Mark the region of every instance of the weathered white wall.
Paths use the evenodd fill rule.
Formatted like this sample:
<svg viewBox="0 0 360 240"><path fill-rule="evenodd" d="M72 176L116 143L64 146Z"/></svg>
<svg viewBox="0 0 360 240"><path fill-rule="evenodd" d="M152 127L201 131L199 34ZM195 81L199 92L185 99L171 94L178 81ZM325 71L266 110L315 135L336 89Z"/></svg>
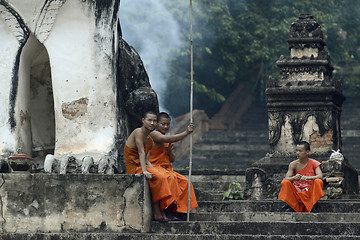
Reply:
<svg viewBox="0 0 360 240"><path fill-rule="evenodd" d="M97 55L94 39L95 35L95 17L86 4L82 4L81 1L67 1L62 7L60 12L58 13L56 21L48 38L44 43L49 53L53 84L57 142L56 140L55 155L58 156L68 153L79 154L86 152L92 152L95 160L99 158L95 153L102 153L112 150L116 128L116 113L114 105L116 101L112 78L102 72L112 73L111 62L103 62L103 55ZM113 31L103 33L104 39L113 37ZM72 116L70 111L78 111L82 111L83 114ZM72 108L66 107L62 104L73 103L76 105ZM82 103L81 99L87 99L86 103ZM81 108L81 104L86 105L86 108ZM96 44L104 44L99 42Z"/></svg>
<svg viewBox="0 0 360 240"><path fill-rule="evenodd" d="M308 72L304 72L302 73L297 73L289 74L288 79L288 81L292 82L303 81L320 81L324 80L324 75L321 71L321 73L317 72L313 73Z"/></svg>
<svg viewBox="0 0 360 240"><path fill-rule="evenodd" d="M16 134L10 130L9 118L10 102L10 91L12 84L14 64L15 62L16 54L19 44L12 31L8 27L4 20L0 18L0 67L1 65L0 72L0 125L0 155L16 149Z"/></svg>
<svg viewBox="0 0 360 240"><path fill-rule="evenodd" d="M284 126L281 129L281 133L280 138L277 144L274 149L276 153L277 152L282 152L288 154L294 154L295 151L294 146L293 134L293 130L290 123L289 116L285 116Z"/></svg>
<svg viewBox="0 0 360 240"><path fill-rule="evenodd" d="M42 7L45 1L43 0L25 0L27 1L21 0L8 0L8 1L21 16L24 21L26 24L31 30L33 33L38 20L39 15Z"/></svg>
<svg viewBox="0 0 360 240"><path fill-rule="evenodd" d="M296 57L298 58L302 58L303 56L311 58L309 57L313 56L314 58L318 57L318 50L317 48L305 47L303 49L291 48L290 51L290 57L292 58Z"/></svg>
<svg viewBox="0 0 360 240"><path fill-rule="evenodd" d="M111 0L105 4L97 1L87 1L73 0L48 2L44 7L45 0L9 0L10 4L23 20L31 33L21 53L18 75L18 84L15 111L16 128L12 130L7 122L8 114L0 114L0 155L6 155L6 152L15 152L20 146L25 153L31 155L32 147L39 148L44 147L49 148L55 143L55 156L59 159L62 155L70 154L80 158L85 155L91 155L96 162L104 155L116 149L115 140L117 130L116 81L117 34L117 15L116 0ZM20 44L9 24L1 18L0 27L0 63L3 67L0 71L2 87L0 91L1 112L9 113L9 96L11 88L16 53L19 49ZM51 111L52 103L41 104L42 101L51 101L53 97L54 112ZM45 93L52 85L53 95ZM38 70L44 70L43 75L38 75ZM49 62L51 69L45 69ZM46 133L41 134L41 126ZM107 9L102 9L106 5Z"/></svg>
<svg viewBox="0 0 360 240"><path fill-rule="evenodd" d="M33 53L38 47L30 37L25 45L20 56L20 59L18 75L18 85L16 102L15 113L16 124L17 126L16 130L18 133L19 143L20 141L19 147L21 147L21 151L31 155L32 145L31 123L30 114L30 73L31 61Z"/></svg>

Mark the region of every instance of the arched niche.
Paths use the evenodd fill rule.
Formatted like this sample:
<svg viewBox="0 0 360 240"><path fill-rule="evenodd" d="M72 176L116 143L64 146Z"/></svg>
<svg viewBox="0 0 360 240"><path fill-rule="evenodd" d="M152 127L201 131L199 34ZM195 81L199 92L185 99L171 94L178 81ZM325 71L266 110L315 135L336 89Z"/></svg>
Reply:
<svg viewBox="0 0 360 240"><path fill-rule="evenodd" d="M43 157L48 153L54 154L55 136L55 125L54 104L52 82L51 71L48 52L44 46L31 34L23 48L20 56L19 73L19 79L17 105L18 123L20 127L20 134L23 152L30 154L34 157Z"/></svg>

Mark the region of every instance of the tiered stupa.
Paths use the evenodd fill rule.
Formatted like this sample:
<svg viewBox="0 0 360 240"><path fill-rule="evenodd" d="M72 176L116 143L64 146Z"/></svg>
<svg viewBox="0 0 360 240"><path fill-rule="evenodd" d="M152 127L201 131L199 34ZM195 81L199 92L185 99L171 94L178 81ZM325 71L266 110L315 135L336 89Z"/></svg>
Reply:
<svg viewBox="0 0 360 240"><path fill-rule="evenodd" d="M295 148L297 143L301 141L308 141L311 146L311 157L320 161L328 160L333 150L341 149L341 135L340 126L341 106L345 99L341 89L341 82L333 78L333 67L330 61L330 57L326 49L321 27L310 14L301 14L298 20L290 26L290 36L288 40L290 53L288 57L281 56L277 63L282 77L278 82L270 78L266 92L268 100L269 136L270 151L265 157L256 162L253 166L261 171L255 171L258 176L262 176L263 181L267 178L262 175L270 176L278 182L285 175L289 162L296 159ZM349 165L347 174L356 174ZM255 176L253 169L249 169L249 174ZM251 182L252 177L248 176Z"/></svg>

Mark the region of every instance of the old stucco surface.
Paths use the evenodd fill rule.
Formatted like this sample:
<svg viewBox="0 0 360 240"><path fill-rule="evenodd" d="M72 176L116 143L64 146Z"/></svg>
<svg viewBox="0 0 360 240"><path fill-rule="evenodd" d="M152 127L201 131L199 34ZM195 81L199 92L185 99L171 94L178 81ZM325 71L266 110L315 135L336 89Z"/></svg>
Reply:
<svg viewBox="0 0 360 240"><path fill-rule="evenodd" d="M118 132L116 102L117 97L116 66L118 59L119 26L118 13L119 1L115 0L103 1L98 0L92 1L69 0L57 1L34 0L28 1L10 0L0 2L0 63L2 67L0 71L1 84L0 97L1 103L0 129L3 134L0 135L0 154L5 157L15 153L20 148L22 152L32 155L33 150L50 149L58 157L70 153L75 156L85 152L93 157L96 163L104 155L110 153L116 155L116 139Z"/></svg>
<svg viewBox="0 0 360 240"><path fill-rule="evenodd" d="M41 174L13 173L1 175L0 196L1 207L0 226L0 232L17 233L56 232L92 232L96 231L107 232L115 232L132 231L137 232L149 230L151 218L151 205L148 184L142 175L107 175L93 174L89 175L73 174L62 175L54 174Z"/></svg>

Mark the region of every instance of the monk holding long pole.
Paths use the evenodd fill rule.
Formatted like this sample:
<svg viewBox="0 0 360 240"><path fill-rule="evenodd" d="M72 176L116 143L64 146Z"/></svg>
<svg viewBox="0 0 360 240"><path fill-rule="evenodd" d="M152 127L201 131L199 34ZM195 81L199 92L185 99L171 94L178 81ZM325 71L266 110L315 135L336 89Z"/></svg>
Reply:
<svg viewBox="0 0 360 240"><path fill-rule="evenodd" d="M149 161L150 151L154 145L153 139L151 138L150 133L155 129L157 122L157 117L156 113L152 111L147 111L142 119L143 126L137 128L131 133L126 142L124 150L124 157L126 168L126 174L143 174L148 179L152 198L153 212L153 219L160 222L171 221L166 216L163 210L169 207L172 203L176 202L179 193L176 192L177 188L173 186L177 186L176 178L171 178L168 173L155 168Z"/></svg>
<svg viewBox="0 0 360 240"><path fill-rule="evenodd" d="M174 135L166 135L170 128L171 122L170 116L166 112L162 112L158 114L157 122L157 126L156 130L150 133L150 135L154 141L154 148L150 152L150 161L153 166L160 169L160 171L168 173L170 177L176 179L177 185L173 186L173 188L178 188L177 192L179 193L174 202L166 211L166 216L172 220L182 220L182 218L177 217L179 212L182 217L182 213L187 213L188 207L188 179L180 174L174 171L171 165L171 163L175 162L175 153L173 143L181 140L188 136L192 133L194 129L194 125L190 123L187 127L185 131ZM195 195L192 185L190 191L191 198L190 207L190 211L198 206Z"/></svg>
<svg viewBox="0 0 360 240"><path fill-rule="evenodd" d="M190 99L190 123L193 123L193 47L192 28L192 0L190 0L190 31L191 51L191 80ZM190 206L191 198L190 200L191 185L191 181L192 161L192 141L193 139L191 134L190 137L190 153L189 168L189 172L188 181L189 179L188 186L188 204L187 217L187 221L189 221L190 217Z"/></svg>

